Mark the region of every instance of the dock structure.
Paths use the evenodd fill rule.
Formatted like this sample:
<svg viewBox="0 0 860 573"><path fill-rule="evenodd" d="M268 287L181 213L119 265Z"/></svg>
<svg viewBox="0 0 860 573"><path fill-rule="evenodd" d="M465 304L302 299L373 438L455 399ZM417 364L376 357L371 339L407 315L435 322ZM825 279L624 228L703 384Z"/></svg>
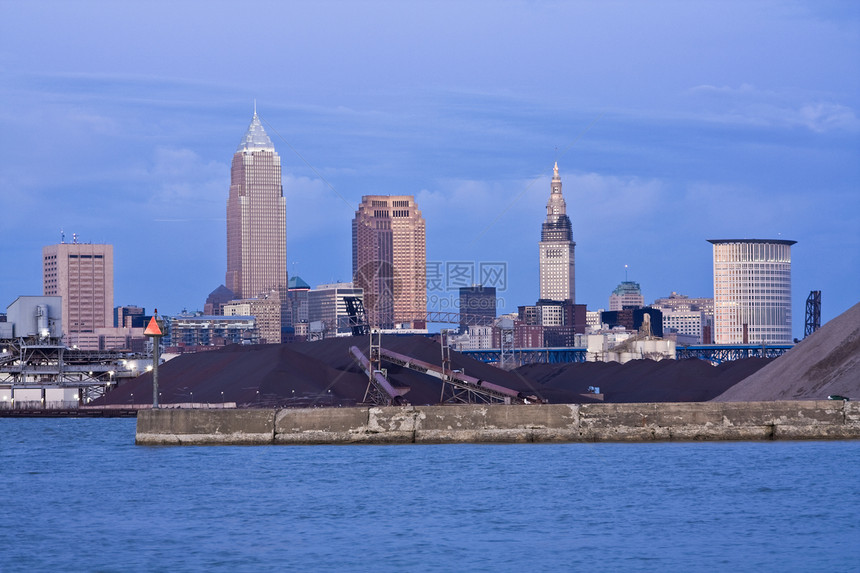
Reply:
<svg viewBox="0 0 860 573"><path fill-rule="evenodd" d="M45 409L66 410L87 404L102 396L121 381L138 375L141 363L152 361L131 353L112 351L85 351L67 347L57 338L38 339L32 336L0 340L0 410L34 410Z"/></svg>
<svg viewBox="0 0 860 573"><path fill-rule="evenodd" d="M149 409L138 412L136 443L142 445L246 444L255 445L474 443L703 441L860 439L860 403L841 400L813 401L647 403L629 404L549 404L527 405L486 404L457 405L286 409L225 409L219 410Z"/></svg>

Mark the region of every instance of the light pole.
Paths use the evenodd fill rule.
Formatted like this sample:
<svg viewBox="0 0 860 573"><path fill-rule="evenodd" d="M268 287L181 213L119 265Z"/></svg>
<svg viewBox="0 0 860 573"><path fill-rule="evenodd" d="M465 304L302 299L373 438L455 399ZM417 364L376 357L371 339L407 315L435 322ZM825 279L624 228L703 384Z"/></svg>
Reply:
<svg viewBox="0 0 860 573"><path fill-rule="evenodd" d="M157 309L154 309L154 314L144 332L144 335L152 338L153 348L153 363L152 367L153 381L153 409L157 409L159 405L158 378L159 352L160 340L164 333L163 328L163 322L157 319Z"/></svg>

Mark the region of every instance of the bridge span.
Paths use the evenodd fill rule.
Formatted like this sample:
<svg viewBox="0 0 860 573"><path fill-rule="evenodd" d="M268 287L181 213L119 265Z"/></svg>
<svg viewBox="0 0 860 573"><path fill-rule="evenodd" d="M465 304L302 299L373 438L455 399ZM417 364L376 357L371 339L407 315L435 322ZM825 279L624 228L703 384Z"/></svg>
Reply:
<svg viewBox="0 0 860 573"><path fill-rule="evenodd" d="M794 345L692 345L690 346L677 346L676 351L676 359L680 360L692 358L706 360L714 364L747 358L774 358L780 356L791 349ZM584 362L588 360L587 348L522 348L513 351L517 364L546 363L554 364L559 363ZM499 361L501 353L500 349L486 349L482 350L464 350L460 353L486 363L495 363Z"/></svg>

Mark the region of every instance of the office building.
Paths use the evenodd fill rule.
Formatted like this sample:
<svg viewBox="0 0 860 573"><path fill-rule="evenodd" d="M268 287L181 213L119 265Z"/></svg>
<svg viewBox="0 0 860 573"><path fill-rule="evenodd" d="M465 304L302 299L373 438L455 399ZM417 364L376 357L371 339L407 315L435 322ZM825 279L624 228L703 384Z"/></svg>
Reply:
<svg viewBox="0 0 860 573"><path fill-rule="evenodd" d="M423 329L425 325L427 297L426 290L426 249L425 222L412 196L389 196L374 195L363 197L354 218L352 227L353 251L353 280L355 287L364 290L364 304L370 326L386 329L397 327Z"/></svg>
<svg viewBox="0 0 860 573"><path fill-rule="evenodd" d="M566 203L562 194L562 184L556 162L553 172L550 197L547 204L547 215L541 231L541 240L539 244L540 294L539 298L543 300L567 301L575 302L575 243L572 239L572 227L570 219L566 213Z"/></svg>
<svg viewBox="0 0 860 573"><path fill-rule="evenodd" d="M254 298L234 300L223 305L223 316L250 316L254 318L257 334L257 339L260 344L276 344L281 342L281 303L278 291L274 290L266 294Z"/></svg>
<svg viewBox="0 0 860 573"><path fill-rule="evenodd" d="M669 297L659 298L654 301L650 306L664 311L668 310L683 311L701 311L707 316L713 316L714 301L713 298L707 298L701 297L695 298L680 294L676 292L672 292Z"/></svg>
<svg viewBox="0 0 860 573"><path fill-rule="evenodd" d="M714 316L714 298L693 298L673 292L667 297L659 298L654 301L651 306L662 311L663 315L663 328L666 335L673 333L683 336L683 340L691 339L693 343L711 344L713 340L712 335Z"/></svg>
<svg viewBox="0 0 860 573"><path fill-rule="evenodd" d="M113 246L106 244L85 244L75 242L50 245L43 248L43 295L48 296L58 296L62 298L62 322L64 334L81 333L91 333L100 328L108 328L113 326Z"/></svg>
<svg viewBox="0 0 860 573"><path fill-rule="evenodd" d="M631 281L623 281L619 286L614 289L609 298L609 311L618 311L626 309L634 309L644 307L644 298L639 284Z"/></svg>
<svg viewBox="0 0 860 573"><path fill-rule="evenodd" d="M310 331L319 334L323 337L346 336L352 333L349 318L347 298L363 300L364 292L361 288L357 288L351 283L332 283L319 285L307 292L307 298L308 318Z"/></svg>
<svg viewBox="0 0 860 573"><path fill-rule="evenodd" d="M737 239L708 240L713 246L714 284L714 334L716 344L792 344L791 286L791 247L797 241L787 240Z"/></svg>
<svg viewBox="0 0 860 573"><path fill-rule="evenodd" d="M465 330L458 335L452 338L451 345L456 351L469 350L480 350L493 348L493 332L494 328L492 325L482 326L473 326L467 326Z"/></svg>
<svg viewBox="0 0 860 573"><path fill-rule="evenodd" d="M459 293L460 332L466 332L468 326L486 326L491 325L496 317L496 288L479 285L469 287L460 287Z"/></svg>
<svg viewBox="0 0 860 573"><path fill-rule="evenodd" d="M543 300L539 300L536 305L537 311L537 324L546 327L553 327L562 326L568 324L566 311L570 304L559 301Z"/></svg>
<svg viewBox="0 0 860 573"><path fill-rule="evenodd" d="M227 262L226 287L239 299L252 298L274 289L287 287L286 254L286 211L282 188L280 159L255 110L251 123L232 160L230 189L227 204Z"/></svg>
<svg viewBox="0 0 860 573"><path fill-rule="evenodd" d="M585 332L588 323L586 305L573 304L570 300L564 301L540 300L534 305L527 305L518 307L518 321L525 325L539 325L545 328L548 333L554 333L551 346L565 346L566 343L559 342L564 336L565 341L569 339L568 335L581 334Z"/></svg>
<svg viewBox="0 0 860 573"><path fill-rule="evenodd" d="M703 311L699 310L679 310L667 309L661 310L662 314L663 331L665 335L669 335L673 334L682 336L678 340L688 340L693 344L710 343L710 341L705 342L704 338L707 327L706 319Z"/></svg>
<svg viewBox="0 0 860 573"><path fill-rule="evenodd" d="M594 311L586 311L586 331L595 331L600 330L602 326L601 321L601 315L606 309L599 309Z"/></svg>
<svg viewBox="0 0 860 573"><path fill-rule="evenodd" d="M523 324L530 325L536 325L540 324L540 318L539 307L536 305L522 305L518 307L518 311L516 319Z"/></svg>
<svg viewBox="0 0 860 573"><path fill-rule="evenodd" d="M134 306L119 306L114 308L113 315L113 327L123 327L144 328L148 325L145 322L145 308Z"/></svg>
<svg viewBox="0 0 860 573"><path fill-rule="evenodd" d="M289 279L289 287L288 294L292 310L292 323L294 327L298 324L309 322L308 305L308 293L311 289L310 285L299 276L295 275Z"/></svg>

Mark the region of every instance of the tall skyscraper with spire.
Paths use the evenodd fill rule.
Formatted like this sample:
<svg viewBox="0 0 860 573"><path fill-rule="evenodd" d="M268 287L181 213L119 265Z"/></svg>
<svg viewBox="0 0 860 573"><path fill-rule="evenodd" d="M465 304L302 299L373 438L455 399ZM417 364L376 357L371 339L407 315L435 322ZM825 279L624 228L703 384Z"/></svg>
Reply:
<svg viewBox="0 0 860 573"><path fill-rule="evenodd" d="M257 114L255 105L254 113L249 127L233 157L231 171L231 182L227 204L227 262L226 285L239 299L252 298L276 288L286 292L288 285L286 259L286 210L282 187L280 158L264 129Z"/></svg>
<svg viewBox="0 0 860 573"><path fill-rule="evenodd" d="M539 246L540 258L539 264L540 272L540 300L564 301L569 300L575 303L575 243L572 239L572 227L570 219L566 213L566 204L562 194L562 185L556 161L554 166L550 197L547 204L547 216L542 228Z"/></svg>

